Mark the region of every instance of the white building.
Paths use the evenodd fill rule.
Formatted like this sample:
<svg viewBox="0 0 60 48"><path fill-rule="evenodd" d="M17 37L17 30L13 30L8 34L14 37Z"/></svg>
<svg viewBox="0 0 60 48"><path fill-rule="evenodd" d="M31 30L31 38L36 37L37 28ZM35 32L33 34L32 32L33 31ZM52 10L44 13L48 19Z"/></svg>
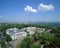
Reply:
<svg viewBox="0 0 60 48"><path fill-rule="evenodd" d="M36 31L40 32L41 33L45 31L45 28L40 28L32 27L28 27L26 28L22 28L21 30L25 31L25 29L28 33L29 31L29 35L33 35L35 32Z"/></svg>
<svg viewBox="0 0 60 48"><path fill-rule="evenodd" d="M28 27L25 29L29 30L33 30L31 31L36 30L36 27Z"/></svg>
<svg viewBox="0 0 60 48"><path fill-rule="evenodd" d="M24 31L27 30L33 30L31 31L36 30L36 27L28 27L26 28L25 28L20 29Z"/></svg>
<svg viewBox="0 0 60 48"><path fill-rule="evenodd" d="M12 40L14 40L18 39L22 36L26 36L26 32L22 31L18 30L20 29L14 28L10 28L6 30L6 34L9 34L11 36Z"/></svg>
<svg viewBox="0 0 60 48"><path fill-rule="evenodd" d="M25 28L20 29L24 31L26 30L29 34L29 35L33 35L35 33L36 27L29 27Z"/></svg>

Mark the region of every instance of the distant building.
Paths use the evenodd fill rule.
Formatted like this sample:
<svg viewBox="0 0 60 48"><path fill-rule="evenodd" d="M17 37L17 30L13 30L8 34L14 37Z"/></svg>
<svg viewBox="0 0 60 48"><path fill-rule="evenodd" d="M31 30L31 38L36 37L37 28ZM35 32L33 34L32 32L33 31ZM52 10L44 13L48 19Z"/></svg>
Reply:
<svg viewBox="0 0 60 48"><path fill-rule="evenodd" d="M36 27L28 27L26 28L25 28L20 29L24 31L27 30L36 30Z"/></svg>
<svg viewBox="0 0 60 48"><path fill-rule="evenodd" d="M36 27L27 27L27 30L36 30Z"/></svg>
<svg viewBox="0 0 60 48"><path fill-rule="evenodd" d="M29 35L33 35L36 31L41 33L45 31L45 28L40 28L32 27L28 27L26 28L22 28L21 30L25 31L25 29L28 33L29 31Z"/></svg>
<svg viewBox="0 0 60 48"><path fill-rule="evenodd" d="M20 29L24 31L26 30L29 34L29 35L33 35L35 33L36 27L29 27L25 28Z"/></svg>
<svg viewBox="0 0 60 48"><path fill-rule="evenodd" d="M10 28L6 30L6 34L9 34L11 36L12 40L18 39L22 36L26 36L26 32L20 30L16 28Z"/></svg>
<svg viewBox="0 0 60 48"><path fill-rule="evenodd" d="M45 31L45 28L37 28L37 30L41 33Z"/></svg>
<svg viewBox="0 0 60 48"><path fill-rule="evenodd" d="M33 35L35 33L36 27L27 27L26 30L27 28L27 32L29 32L29 35Z"/></svg>

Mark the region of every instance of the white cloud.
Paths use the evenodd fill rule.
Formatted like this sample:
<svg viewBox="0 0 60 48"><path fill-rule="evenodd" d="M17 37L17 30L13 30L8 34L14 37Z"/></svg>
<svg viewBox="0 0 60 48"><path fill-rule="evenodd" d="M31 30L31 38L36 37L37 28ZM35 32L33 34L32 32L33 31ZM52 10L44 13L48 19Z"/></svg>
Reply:
<svg viewBox="0 0 60 48"><path fill-rule="evenodd" d="M31 6L27 5L24 9L25 11L35 13L37 12L37 10L32 8Z"/></svg>
<svg viewBox="0 0 60 48"><path fill-rule="evenodd" d="M52 4L48 5L43 4L39 4L38 9L38 10L43 11L47 11L54 10L54 6Z"/></svg>

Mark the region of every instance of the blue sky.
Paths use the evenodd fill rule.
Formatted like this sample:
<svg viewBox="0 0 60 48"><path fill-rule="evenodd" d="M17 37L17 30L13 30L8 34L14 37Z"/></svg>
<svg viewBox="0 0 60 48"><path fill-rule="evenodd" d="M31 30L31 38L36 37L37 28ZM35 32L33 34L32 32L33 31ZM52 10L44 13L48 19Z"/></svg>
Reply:
<svg viewBox="0 0 60 48"><path fill-rule="evenodd" d="M60 3L60 0L0 0L0 22L20 22L18 23L23 22L60 22L60 5L59 7Z"/></svg>

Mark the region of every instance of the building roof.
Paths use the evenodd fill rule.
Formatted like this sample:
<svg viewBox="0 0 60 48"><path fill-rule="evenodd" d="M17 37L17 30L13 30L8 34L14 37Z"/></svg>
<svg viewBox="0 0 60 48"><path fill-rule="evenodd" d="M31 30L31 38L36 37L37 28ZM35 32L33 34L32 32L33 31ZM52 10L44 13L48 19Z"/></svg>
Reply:
<svg viewBox="0 0 60 48"><path fill-rule="evenodd" d="M10 35L12 35L20 32L22 31L17 28L10 28L6 30Z"/></svg>

